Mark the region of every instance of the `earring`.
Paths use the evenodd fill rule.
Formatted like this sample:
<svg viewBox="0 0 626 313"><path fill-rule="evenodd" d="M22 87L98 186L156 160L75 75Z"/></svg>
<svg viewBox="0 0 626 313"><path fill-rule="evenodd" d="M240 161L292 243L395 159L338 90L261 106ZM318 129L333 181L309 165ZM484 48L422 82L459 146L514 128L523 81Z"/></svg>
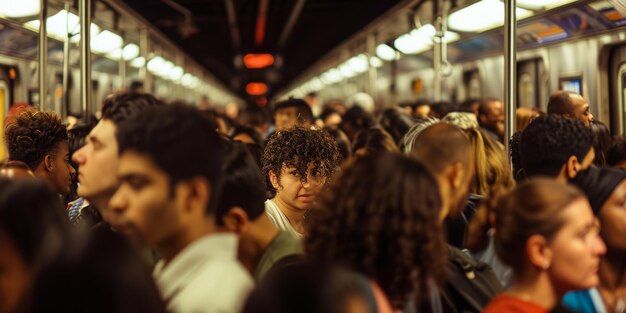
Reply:
<svg viewBox="0 0 626 313"><path fill-rule="evenodd" d="M550 263L548 262L546 262L542 267L543 270L548 270L550 266Z"/></svg>

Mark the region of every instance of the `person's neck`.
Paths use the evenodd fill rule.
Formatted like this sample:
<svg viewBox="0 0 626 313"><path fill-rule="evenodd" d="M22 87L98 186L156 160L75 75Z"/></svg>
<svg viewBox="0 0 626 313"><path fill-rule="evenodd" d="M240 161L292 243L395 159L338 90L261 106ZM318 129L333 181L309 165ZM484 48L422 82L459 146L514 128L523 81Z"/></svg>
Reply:
<svg viewBox="0 0 626 313"><path fill-rule="evenodd" d="M185 225L175 234L158 243L156 247L161 257L167 265L172 260L183 250L189 245L203 236L217 232L214 223L211 219L206 218L205 220L199 221L194 225Z"/></svg>
<svg viewBox="0 0 626 313"><path fill-rule="evenodd" d="M559 302L563 295L563 293L558 292L551 282L546 272L539 272L532 270L535 272L525 277L518 278L508 292L509 294L526 301L534 303L544 308L548 311L555 307Z"/></svg>
<svg viewBox="0 0 626 313"><path fill-rule="evenodd" d="M622 252L613 252L617 249L607 249L607 253L601 260L599 273L600 279L600 284L599 288L603 293L604 300L607 301L606 306L609 307L614 307L616 300L625 296L626 288L626 253Z"/></svg>
<svg viewBox="0 0 626 313"><path fill-rule="evenodd" d="M90 197L84 197L89 203L91 205L97 209L102 215L103 213L103 217L106 216L106 212L108 211L109 206L109 202L111 198L113 195L114 191L106 191L108 192L101 193L101 194Z"/></svg>
<svg viewBox="0 0 626 313"><path fill-rule="evenodd" d="M279 229L274 225L266 214L261 214L250 226L250 233L248 237L251 238L251 244L244 249L240 250L239 258L242 264L252 273L253 273L265 252L274 239L279 235Z"/></svg>
<svg viewBox="0 0 626 313"><path fill-rule="evenodd" d="M279 199L281 198L277 196L272 199L287 218L292 226L299 232L302 233L304 228L303 226L304 216L306 212L305 210L301 210L288 205Z"/></svg>

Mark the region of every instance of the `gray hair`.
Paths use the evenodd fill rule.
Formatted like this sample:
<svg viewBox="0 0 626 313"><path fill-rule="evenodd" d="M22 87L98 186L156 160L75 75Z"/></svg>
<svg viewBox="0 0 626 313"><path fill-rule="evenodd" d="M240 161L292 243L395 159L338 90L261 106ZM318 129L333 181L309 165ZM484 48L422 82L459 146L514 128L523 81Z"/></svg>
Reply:
<svg viewBox="0 0 626 313"><path fill-rule="evenodd" d="M430 126L440 122L439 118L429 117L429 118L419 121L414 125L410 128L400 141L401 150L404 154L409 155L412 151L415 140L420 133L424 130Z"/></svg>

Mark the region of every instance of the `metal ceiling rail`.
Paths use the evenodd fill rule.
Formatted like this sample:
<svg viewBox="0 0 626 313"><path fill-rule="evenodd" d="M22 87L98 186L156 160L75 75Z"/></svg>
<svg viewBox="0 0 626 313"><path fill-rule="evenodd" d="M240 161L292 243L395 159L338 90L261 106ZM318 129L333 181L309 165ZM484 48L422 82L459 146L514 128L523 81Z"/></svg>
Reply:
<svg viewBox="0 0 626 313"><path fill-rule="evenodd" d="M320 58L314 64L304 71L294 79L293 79L291 84L287 85L280 90L277 94L279 97L283 96L296 87L301 85L307 80L316 75L319 74L319 67L326 62L328 62L328 58L333 55L339 54L355 41L364 39L370 33L375 33L381 25L388 23L389 19L393 16L416 5L425 0L406 0L399 3L380 16L375 19L358 32L342 42L336 47L325 54Z"/></svg>
<svg viewBox="0 0 626 313"><path fill-rule="evenodd" d="M206 77L208 77L213 84L224 90L224 92L232 96L234 98L241 99L219 80L205 67L196 62L194 58L189 55L186 51L176 44L147 20L128 5L120 0L100 0L110 6L114 10L123 14L135 20L146 28L150 34L156 37L160 42L170 46L170 48L177 50L181 54L193 65L198 68L202 68Z"/></svg>

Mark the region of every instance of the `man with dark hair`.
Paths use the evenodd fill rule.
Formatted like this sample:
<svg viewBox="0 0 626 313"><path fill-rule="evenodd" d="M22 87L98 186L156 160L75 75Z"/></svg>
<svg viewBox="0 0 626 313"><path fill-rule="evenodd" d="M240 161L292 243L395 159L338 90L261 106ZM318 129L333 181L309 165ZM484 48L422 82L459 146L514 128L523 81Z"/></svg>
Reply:
<svg viewBox="0 0 626 313"><path fill-rule="evenodd" d="M130 85L128 92L132 94L144 94L145 92L143 83L139 81L133 81Z"/></svg>
<svg viewBox="0 0 626 313"><path fill-rule="evenodd" d="M265 211L274 225L283 230L287 231L297 238L302 238L304 230L303 224L305 213L314 206L318 195L332 177L339 163L340 156L336 141L328 133L320 130L311 130L298 127L278 132L271 136L264 150L262 161L266 186L271 196L265 203Z"/></svg>
<svg viewBox="0 0 626 313"><path fill-rule="evenodd" d="M459 106L459 110L463 112L469 112L473 113L478 117L479 113L479 109L481 104L481 100L474 98L469 98L462 102Z"/></svg>
<svg viewBox="0 0 626 313"><path fill-rule="evenodd" d="M478 115L477 117L481 128L487 133L494 139L502 143L504 139L504 109L502 101L495 99L486 99L485 101L481 101L478 110Z"/></svg>
<svg viewBox="0 0 626 313"><path fill-rule="evenodd" d="M68 136L66 128L57 114L50 112L41 112L28 110L21 113L14 122L7 125L5 138L9 154L9 161L22 161L36 177L49 183L57 193L64 195L69 194L72 177L75 173L74 168L69 164L68 141Z"/></svg>
<svg viewBox="0 0 626 313"><path fill-rule="evenodd" d="M313 115L312 111L307 102L301 99L289 98L288 100L282 101L275 104L274 109L275 128L276 132L297 127L310 128L314 121Z"/></svg>
<svg viewBox="0 0 626 313"><path fill-rule="evenodd" d="M222 178L216 210L216 221L219 227L227 231L236 233L240 239L238 256L240 260L253 275L257 282L261 281L267 272L279 261L286 257L302 253L299 241L285 231L278 229L264 212L264 203L266 199L266 191L260 169L248 151L245 145L237 142L229 142L229 151L222 165Z"/></svg>
<svg viewBox="0 0 626 313"><path fill-rule="evenodd" d="M548 115L564 115L581 121L586 127L590 127L591 123L594 119L589 109L589 105L585 99L580 95L576 93L561 90L554 93L550 96L547 109Z"/></svg>
<svg viewBox="0 0 626 313"><path fill-rule="evenodd" d="M174 105L155 107L145 111L131 120L124 121L119 126L117 137L120 156L117 174L121 184L110 201L111 215L110 222L112 227L128 237L139 246L155 247L162 258L155 267L154 276L170 311L175 313L198 312L239 312L247 295L253 286L253 281L237 259L237 238L234 234L218 232L213 198L219 194L220 167L223 161L224 143L216 131L213 123L194 108Z"/></svg>
<svg viewBox="0 0 626 313"><path fill-rule="evenodd" d="M593 136L590 129L586 127L578 120L558 115L546 115L537 118L521 133L520 152L522 167L527 177L538 176L549 176L565 182L575 177L578 172L590 166L594 159Z"/></svg>
<svg viewBox="0 0 626 313"><path fill-rule="evenodd" d="M74 214L76 223L84 219L89 226L99 223L101 219L99 215L101 213L106 221L108 217L108 204L111 197L118 185L118 181L115 174L118 164L118 143L116 137L118 125L143 111L147 108L161 105L160 101L148 94L126 94L114 94L105 99L102 111L102 118L87 136L85 145L73 154L72 159L78 166L78 177L80 184L77 192L81 199L71 206L81 212ZM90 205L84 204L83 198L88 200ZM71 207L70 215L73 209Z"/></svg>

